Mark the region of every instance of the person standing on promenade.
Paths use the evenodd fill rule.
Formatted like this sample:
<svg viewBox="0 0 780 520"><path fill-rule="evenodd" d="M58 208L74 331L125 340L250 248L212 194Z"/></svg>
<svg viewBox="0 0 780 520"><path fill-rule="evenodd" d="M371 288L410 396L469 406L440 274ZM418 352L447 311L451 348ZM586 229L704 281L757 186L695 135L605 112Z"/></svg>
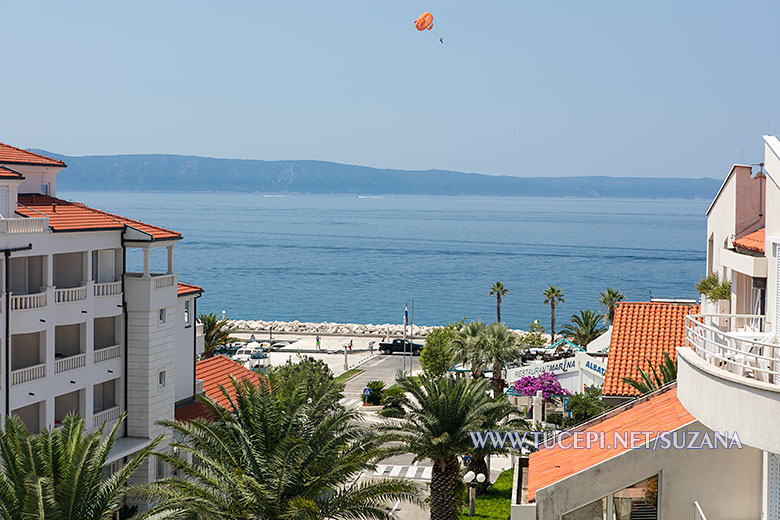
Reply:
<svg viewBox="0 0 780 520"><path fill-rule="evenodd" d="M318 352L321 348L321 339L319 335L317 335L315 339L316 343L316 350L318 350Z"/></svg>
<svg viewBox="0 0 780 520"><path fill-rule="evenodd" d="M351 352L353 345L353 341L354 340L350 339L349 344L349 349Z"/></svg>

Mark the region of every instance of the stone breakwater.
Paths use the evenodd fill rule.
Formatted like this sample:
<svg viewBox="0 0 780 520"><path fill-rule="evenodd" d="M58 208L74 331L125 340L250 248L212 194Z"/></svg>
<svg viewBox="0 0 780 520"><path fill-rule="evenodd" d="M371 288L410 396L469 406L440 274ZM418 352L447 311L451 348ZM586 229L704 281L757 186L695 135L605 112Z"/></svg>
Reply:
<svg viewBox="0 0 780 520"><path fill-rule="evenodd" d="M318 323L294 321L289 322L281 321L247 320L228 320L229 325L243 331L267 331L272 327L274 332L280 332L311 334L356 335L387 336L401 336L403 332L403 324L366 324L322 322ZM425 336L437 327L432 326L414 325L414 336ZM407 326L407 334L411 334L411 327ZM520 330L512 330L519 334L526 334Z"/></svg>

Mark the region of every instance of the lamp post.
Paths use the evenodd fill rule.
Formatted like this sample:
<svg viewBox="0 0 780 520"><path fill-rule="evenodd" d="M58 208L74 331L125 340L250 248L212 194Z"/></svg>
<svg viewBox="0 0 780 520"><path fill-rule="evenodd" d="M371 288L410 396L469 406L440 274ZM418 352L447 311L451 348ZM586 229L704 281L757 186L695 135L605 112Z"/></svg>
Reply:
<svg viewBox="0 0 780 520"><path fill-rule="evenodd" d="M483 473L476 474L472 471L468 471L463 477L463 481L467 484L468 488L469 512L469 516L475 516L476 483L484 483L486 477Z"/></svg>

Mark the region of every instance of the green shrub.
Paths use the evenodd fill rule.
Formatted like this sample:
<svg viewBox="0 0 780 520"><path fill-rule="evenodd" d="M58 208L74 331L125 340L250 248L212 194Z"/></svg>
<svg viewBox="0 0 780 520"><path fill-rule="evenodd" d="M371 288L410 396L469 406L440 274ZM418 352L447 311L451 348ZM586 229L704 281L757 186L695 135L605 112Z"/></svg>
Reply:
<svg viewBox="0 0 780 520"><path fill-rule="evenodd" d="M707 299L713 302L719 300L730 298L731 288L730 282L728 280L720 281L718 274L714 272L699 280L695 285L696 290L701 294L707 297Z"/></svg>
<svg viewBox="0 0 780 520"><path fill-rule="evenodd" d="M372 380L367 383L365 387L371 390L371 394L367 396L363 395L363 402L369 405L377 406L381 403L384 390L386 385L383 381L379 380Z"/></svg>

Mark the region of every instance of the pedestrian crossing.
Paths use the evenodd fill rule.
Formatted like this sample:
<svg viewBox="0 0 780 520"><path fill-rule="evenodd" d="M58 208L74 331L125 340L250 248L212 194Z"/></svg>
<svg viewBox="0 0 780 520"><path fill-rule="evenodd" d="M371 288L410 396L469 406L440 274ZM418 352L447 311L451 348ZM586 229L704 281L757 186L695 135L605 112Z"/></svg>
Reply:
<svg viewBox="0 0 780 520"><path fill-rule="evenodd" d="M338 403L346 408L360 408L362 405L362 398L356 398L344 397Z"/></svg>
<svg viewBox="0 0 780 520"><path fill-rule="evenodd" d="M418 466L414 465L410 466L402 465L378 465L373 475L375 477L389 477L394 478L403 476L408 479L430 480L432 476L432 466Z"/></svg>

